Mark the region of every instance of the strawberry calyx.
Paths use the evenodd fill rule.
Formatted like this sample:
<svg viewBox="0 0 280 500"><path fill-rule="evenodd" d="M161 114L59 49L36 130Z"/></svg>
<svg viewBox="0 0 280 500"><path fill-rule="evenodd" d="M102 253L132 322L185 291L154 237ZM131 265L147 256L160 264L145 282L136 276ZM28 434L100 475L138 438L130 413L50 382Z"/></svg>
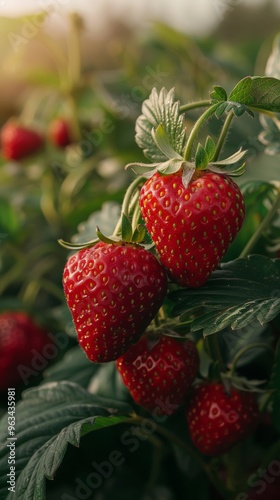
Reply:
<svg viewBox="0 0 280 500"><path fill-rule="evenodd" d="M216 159L216 148L215 143L211 136L208 136L204 146L200 143L198 144L195 155L194 160L190 161L185 154L185 158L176 152L171 145L166 132L161 123L156 129L152 129L151 135L158 148L166 157L166 161L147 164L140 162L135 162L127 164L125 168L130 169L137 175L141 176L147 179L151 177L157 172L165 176L170 175L182 171L182 181L185 188L187 188L189 184L194 178L196 173L207 170L224 175L235 176L241 176L245 171L245 162L240 165L240 162L248 151L241 148L229 157L221 160Z"/></svg>

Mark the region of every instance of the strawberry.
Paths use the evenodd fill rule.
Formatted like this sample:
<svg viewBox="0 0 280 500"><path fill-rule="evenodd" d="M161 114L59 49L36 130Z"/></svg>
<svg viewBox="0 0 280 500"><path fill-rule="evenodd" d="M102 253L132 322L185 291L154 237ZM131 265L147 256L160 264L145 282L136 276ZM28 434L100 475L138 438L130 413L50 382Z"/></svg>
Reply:
<svg viewBox="0 0 280 500"><path fill-rule="evenodd" d="M162 335L156 340L145 335L122 356L116 362L117 368L121 375L123 382L130 392L135 402L150 411L169 415L175 412L184 400L197 374L199 365L199 357L195 344L189 340L182 342L166 336Z"/></svg>
<svg viewBox="0 0 280 500"><path fill-rule="evenodd" d="M226 452L239 441L245 438L253 432L258 422L259 415L258 406L255 397L252 393L247 392L231 387L230 393L227 393L223 384L215 382L206 382L196 386L186 406L186 417L188 424L191 439L200 452L210 456L217 456Z"/></svg>
<svg viewBox="0 0 280 500"><path fill-rule="evenodd" d="M22 126L16 122L12 121L8 121L2 128L1 132L1 136L2 154L3 158L10 160L19 160L28 155L34 152L40 148L43 144L43 137L36 131L26 127Z"/></svg>
<svg viewBox="0 0 280 500"><path fill-rule="evenodd" d="M38 325L34 321L28 314L21 312L8 311L0 313L0 390L1 392L20 383L21 379L20 373L17 369L19 365L23 365L28 368L32 368L32 362L34 354L34 350L40 354L45 345L51 342L45 331Z"/></svg>
<svg viewBox="0 0 280 500"><path fill-rule="evenodd" d="M161 306L167 291L167 282L166 273L154 255L137 244L120 242L115 244L100 242L93 246L81 249L67 261L63 275L63 283L67 303L71 311L80 344L87 356L91 361L100 363L115 360L127 350L134 341L135 343L154 317Z"/></svg>
<svg viewBox="0 0 280 500"><path fill-rule="evenodd" d="M244 217L244 202L243 197L237 185L226 175L222 175L206 171L200 173L197 171L188 187L184 187L182 180L182 171L164 176L156 172L143 186L140 192L139 202L143 219L155 245L161 262L167 269L171 279L183 287L199 287L204 283L218 264L241 227Z"/></svg>
<svg viewBox="0 0 280 500"><path fill-rule="evenodd" d="M68 122L65 119L61 118L56 118L50 123L49 128L49 136L52 143L56 146L61 148L65 148L67 146L71 143L71 136Z"/></svg>

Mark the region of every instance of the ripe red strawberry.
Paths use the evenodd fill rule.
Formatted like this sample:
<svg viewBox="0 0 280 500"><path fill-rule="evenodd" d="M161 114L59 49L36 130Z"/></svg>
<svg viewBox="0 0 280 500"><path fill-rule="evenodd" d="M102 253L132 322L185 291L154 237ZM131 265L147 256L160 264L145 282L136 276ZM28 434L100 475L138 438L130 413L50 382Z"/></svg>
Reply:
<svg viewBox="0 0 280 500"><path fill-rule="evenodd" d="M18 385L21 381L21 376L18 370L19 365L23 365L28 368L32 368L32 360L35 354L34 349L37 353L41 354L45 345L51 342L46 332L38 325L34 321L30 316L23 312L18 312L11 311L0 313L0 392L7 390L8 387L12 387Z"/></svg>
<svg viewBox="0 0 280 500"><path fill-rule="evenodd" d="M167 269L171 278L181 286L192 287L199 287L204 283L218 264L241 227L244 217L244 202L243 197L237 185L227 176L206 171L197 173L186 189L182 182L182 171L173 174L164 176L156 172L142 187L139 201L142 215L159 255L160 261Z"/></svg>
<svg viewBox="0 0 280 500"><path fill-rule="evenodd" d="M183 402L197 374L199 365L199 357L195 344L189 340L182 342L163 335L157 340L151 339L146 334L122 356L117 360L116 364L125 385L130 392L132 397L136 403L144 407L149 411L159 414L165 414L169 415L175 412Z"/></svg>
<svg viewBox="0 0 280 500"><path fill-rule="evenodd" d="M24 127L17 123L12 121L8 121L2 128L1 131L1 135L2 155L5 159L14 160L19 160L28 155L34 152L40 148L43 144L43 137L39 133L34 130Z"/></svg>
<svg viewBox="0 0 280 500"><path fill-rule="evenodd" d="M56 118L50 123L49 130L49 136L52 143L56 146L61 148L65 148L67 146L71 143L71 137L69 125L67 121L65 119L61 118Z"/></svg>
<svg viewBox="0 0 280 500"><path fill-rule="evenodd" d="M67 302L72 314L78 337L79 343L91 361L100 363L115 360L127 350L134 341L135 343L154 317L161 306L167 291L167 280L165 272L155 256L139 245L126 243L113 244L100 242L94 246L82 249L70 258L66 264L63 275L63 283Z"/></svg>
<svg viewBox="0 0 280 500"><path fill-rule="evenodd" d="M186 406L186 416L189 428L190 436L195 446L203 453L210 456L217 456L228 451L234 445L240 440L244 439L253 432L258 422L259 414L257 403L255 397L252 393L238 390L232 387L229 395L226 391L222 383L208 382L196 386Z"/></svg>

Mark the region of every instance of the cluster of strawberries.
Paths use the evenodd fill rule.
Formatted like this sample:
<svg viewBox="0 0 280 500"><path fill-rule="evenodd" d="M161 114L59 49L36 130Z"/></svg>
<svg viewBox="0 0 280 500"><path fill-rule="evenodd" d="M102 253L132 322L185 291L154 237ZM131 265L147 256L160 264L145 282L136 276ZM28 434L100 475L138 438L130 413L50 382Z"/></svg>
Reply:
<svg viewBox="0 0 280 500"><path fill-rule="evenodd" d="M173 174L164 176L156 172L142 187L139 196L141 214L156 248L157 256L138 243L121 241L101 241L95 245L83 248L70 257L64 269L63 280L65 296L72 315L81 347L92 362L104 363L116 360L117 368L134 401L154 415L171 415L184 403L190 435L196 447L203 453L213 457L222 453L253 431L258 421L258 408L254 395L232 388L228 394L221 381L196 381L199 369L199 353L193 340L179 340L148 328L162 306L168 290L168 282L176 283L182 287L199 287L205 282L216 267L240 228L244 217L244 201L238 186L227 176L207 171L196 173L187 187L183 186L181 170Z"/></svg>
<svg viewBox="0 0 280 500"><path fill-rule="evenodd" d="M81 347L92 362L101 363L116 361L117 368L134 401L155 415L171 415L184 403L190 435L195 445L201 452L213 457L225 452L234 444L251 433L258 421L258 408L254 395L231 388L229 394L220 381L206 381L195 383L199 370L199 355L195 343L191 340L179 340L161 333L150 333L148 328L162 306L168 290L168 281L183 287L201 287L215 269L242 225L245 213L243 197L238 187L229 176L207 171L195 171L192 179L186 188L182 179L182 169L170 175L162 175L156 172L142 186L139 196L141 214L156 249L156 255L139 243L123 241L101 241L94 245L85 247L70 257L64 269L63 284L67 303L71 311ZM44 138L38 132L22 127L15 122L10 121L1 130L2 154L4 158L18 160L43 146ZM64 147L71 142L69 127L65 120L59 118L50 124L49 137L56 146ZM10 312L10 318L2 317L0 343L11 342L14 337L11 333L7 336L7 328L24 331L25 326L18 323L21 319Z"/></svg>
<svg viewBox="0 0 280 500"><path fill-rule="evenodd" d="M16 120L11 119L2 127L0 136L1 144L1 153L3 158L9 160L19 160L35 152L41 148L45 142L45 138L43 134L34 129L21 124ZM63 148L71 143L71 134L68 122L63 118L58 117L51 121L47 132L47 136L51 143L57 147Z"/></svg>

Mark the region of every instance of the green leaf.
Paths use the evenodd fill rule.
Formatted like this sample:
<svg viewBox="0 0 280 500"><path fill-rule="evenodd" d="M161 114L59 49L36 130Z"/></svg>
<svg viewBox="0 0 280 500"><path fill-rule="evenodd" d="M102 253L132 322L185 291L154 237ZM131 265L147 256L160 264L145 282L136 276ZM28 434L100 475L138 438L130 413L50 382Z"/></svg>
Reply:
<svg viewBox="0 0 280 500"><path fill-rule="evenodd" d="M132 409L125 403L89 394L86 390L77 384L64 382L46 384L26 391L22 394L23 400L17 404L16 435L17 465L16 498L20 500L38 498L45 499L45 478L54 479L55 474L63 459L69 444L78 447L81 436L98 429L125 422ZM9 447L3 446L0 450L0 497L9 499L13 498L14 493L7 494L7 475L9 467L8 462ZM4 415L0 422L0 442L6 442L7 436L7 415Z"/></svg>
<svg viewBox="0 0 280 500"><path fill-rule="evenodd" d="M212 99L213 103L221 101L226 101L227 99L227 94L225 90L225 89L220 86L214 86L212 91L210 93L210 98Z"/></svg>
<svg viewBox="0 0 280 500"><path fill-rule="evenodd" d="M183 114L182 116L179 111L180 107L180 102L175 100L175 92L173 88L168 92L164 87L159 92L154 88L151 93L149 99L145 100L142 107L142 113L138 118L136 122L136 142L143 151L145 155L150 161L160 163L166 161L166 156L157 145L151 131L161 125L167 135L169 144L178 155L183 155L186 139Z"/></svg>
<svg viewBox="0 0 280 500"><path fill-rule="evenodd" d="M272 77L260 77L257 76L253 77L246 77L239 82L234 88L229 96L228 100L237 103L245 105L252 110L263 111L280 112L280 80Z"/></svg>
<svg viewBox="0 0 280 500"><path fill-rule="evenodd" d="M197 147L196 153L195 156L195 164L196 168L201 169L201 170L204 169L208 166L209 160L207 153L204 147L203 147L200 142Z"/></svg>
<svg viewBox="0 0 280 500"><path fill-rule="evenodd" d="M270 385L270 389L274 391L272 398L272 408L271 417L274 425L280 434L280 342L278 342L275 356L275 360L274 365L272 371L272 375Z"/></svg>
<svg viewBox="0 0 280 500"><path fill-rule="evenodd" d="M197 289L186 289L173 292L169 296L176 304L173 311L173 316L180 316L181 321L190 320L192 331L202 330L204 335L212 334L230 326L234 330L241 328L256 320L263 324L272 320L280 313L280 298L279 294L280 272L280 259L273 260L261 255L252 255L247 258L243 258L221 264L219 269L214 272L205 285Z"/></svg>

